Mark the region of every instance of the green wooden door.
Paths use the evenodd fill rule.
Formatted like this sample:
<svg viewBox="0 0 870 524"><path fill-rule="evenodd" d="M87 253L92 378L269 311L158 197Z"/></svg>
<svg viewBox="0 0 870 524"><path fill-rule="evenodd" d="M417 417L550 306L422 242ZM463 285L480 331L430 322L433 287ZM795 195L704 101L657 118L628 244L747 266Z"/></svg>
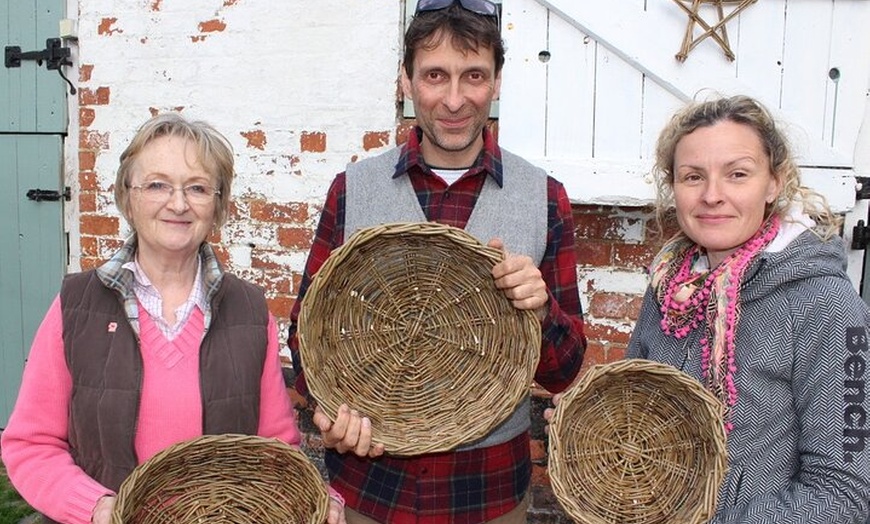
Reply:
<svg viewBox="0 0 870 524"><path fill-rule="evenodd" d="M62 159L63 143L67 125L65 84L56 71L51 71L33 61L24 60L16 69L0 65L0 429L5 426L16 398L25 359L29 351L33 335L59 287L66 267L67 249L63 227L63 200L38 202L28 198L26 193L33 189L63 192ZM57 37L64 6L62 0L0 0L0 47L19 46L23 52L45 49L47 38Z"/></svg>

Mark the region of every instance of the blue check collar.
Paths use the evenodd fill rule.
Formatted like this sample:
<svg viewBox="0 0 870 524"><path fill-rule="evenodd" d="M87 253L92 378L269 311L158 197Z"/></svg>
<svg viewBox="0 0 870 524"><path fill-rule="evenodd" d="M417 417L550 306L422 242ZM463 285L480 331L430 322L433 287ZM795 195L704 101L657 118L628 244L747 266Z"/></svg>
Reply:
<svg viewBox="0 0 870 524"><path fill-rule="evenodd" d="M134 291L134 274L130 269L122 267L128 263L134 261L138 243L138 237L134 234L127 239L122 247L106 262L96 269L96 273L101 282L108 288L117 291L122 299L126 317L135 333L139 335L139 311L138 300ZM201 264L203 291L205 295L205 303L210 305L222 282L224 272L211 246L207 243L202 243L199 249L199 253ZM212 317L212 308L208 307L204 313L204 325L207 333Z"/></svg>
<svg viewBox="0 0 870 524"><path fill-rule="evenodd" d="M483 130L484 145L475 162L464 176L474 175L483 172L488 173L501 188L503 181L503 165L501 157L501 151L494 137L486 126ZM428 175L433 175L432 169L424 162L421 146L423 136L422 129L416 125L409 134L407 142L403 146L396 167L393 178L407 174L411 170L416 168Z"/></svg>

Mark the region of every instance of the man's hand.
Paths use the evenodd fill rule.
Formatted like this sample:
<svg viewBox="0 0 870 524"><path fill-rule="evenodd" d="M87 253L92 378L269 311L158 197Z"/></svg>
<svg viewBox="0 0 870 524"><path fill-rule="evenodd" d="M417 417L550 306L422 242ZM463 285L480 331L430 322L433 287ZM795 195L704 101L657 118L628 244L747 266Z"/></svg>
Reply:
<svg viewBox="0 0 870 524"><path fill-rule="evenodd" d="M357 456L374 458L383 454L384 448L382 443L373 444L371 436L371 420L367 417L363 417L355 410L351 410L346 404L342 404L339 408L335 422L332 422L320 407L316 407L313 420L316 426L320 429L323 442L326 447L334 449L340 453L345 453L352 450Z"/></svg>
<svg viewBox="0 0 870 524"><path fill-rule="evenodd" d="M496 238L489 241L488 246L505 252L505 259L493 267L492 274L497 288L502 290L515 308L523 310L534 310L539 320L543 320L547 313L548 295L547 286L543 279L540 271L528 256L515 255L507 252L502 241Z"/></svg>
<svg viewBox="0 0 870 524"><path fill-rule="evenodd" d="M92 515L91 522L94 524L111 524L112 520L111 517L116 497L114 496L107 495L100 498L95 505Z"/></svg>

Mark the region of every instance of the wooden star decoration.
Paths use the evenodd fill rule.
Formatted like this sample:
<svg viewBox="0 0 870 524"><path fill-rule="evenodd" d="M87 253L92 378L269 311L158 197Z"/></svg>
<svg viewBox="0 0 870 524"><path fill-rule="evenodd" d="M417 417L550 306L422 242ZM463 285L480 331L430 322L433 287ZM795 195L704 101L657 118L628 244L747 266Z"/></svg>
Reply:
<svg viewBox="0 0 870 524"><path fill-rule="evenodd" d="M731 49L727 33L726 24L750 5L758 0L672 0L690 17L680 51L676 54L676 58L681 62L685 61L690 51L707 38L710 37L720 45L729 61L733 61L736 57ZM706 4L714 7L718 17L718 21L708 23L700 14L701 8ZM732 4L735 6L726 16L724 6L726 4ZM699 36L695 37L694 33L696 23L703 31Z"/></svg>

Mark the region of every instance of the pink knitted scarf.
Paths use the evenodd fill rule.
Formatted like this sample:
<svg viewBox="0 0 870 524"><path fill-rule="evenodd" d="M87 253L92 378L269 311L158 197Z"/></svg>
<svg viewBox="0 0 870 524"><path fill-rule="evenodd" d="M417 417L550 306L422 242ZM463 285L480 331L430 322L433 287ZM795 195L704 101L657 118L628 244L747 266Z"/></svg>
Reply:
<svg viewBox="0 0 870 524"><path fill-rule="evenodd" d="M684 338L702 322L707 322L701 338L701 365L705 384L725 405L725 428L728 433L732 428L730 413L737 400L737 390L733 379L737 369L734 356L736 327L740 316L740 287L746 269L776 236L780 225L778 217L774 216L763 224L753 237L714 268L699 270L696 266L703 252L699 246L682 235L664 245L651 266L652 285L661 306L663 332L678 339Z"/></svg>

